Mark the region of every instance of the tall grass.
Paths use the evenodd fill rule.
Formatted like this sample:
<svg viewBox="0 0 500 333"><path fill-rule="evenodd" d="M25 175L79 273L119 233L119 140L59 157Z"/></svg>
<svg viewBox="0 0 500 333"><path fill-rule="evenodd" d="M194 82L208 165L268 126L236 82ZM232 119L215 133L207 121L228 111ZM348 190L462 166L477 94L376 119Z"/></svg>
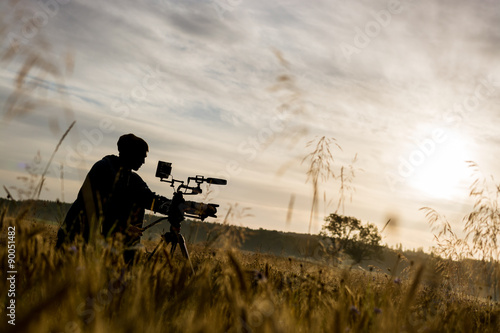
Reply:
<svg viewBox="0 0 500 333"><path fill-rule="evenodd" d="M450 332L495 332L499 329L497 318L500 313L498 306L456 295L438 285L423 284L424 268L420 266L411 268L406 278L399 278L374 271L341 270L320 264L259 254L245 254L232 250L191 246L192 260L195 274L179 254L171 256L167 250L158 252L148 260L146 254L139 257L134 265L126 266L120 252L120 242L92 247L77 244L63 253L54 251L53 244L43 232L22 220L3 217L1 221L4 229L7 224L17 226L17 271L16 299L17 317L15 327L9 326L3 319L0 325L2 332L264 332L317 332L325 331L342 332L417 332L421 331ZM0 261L6 263L6 246L0 246ZM5 296L7 286L2 284L0 291ZM5 319L5 313L3 308L0 315Z"/></svg>
<svg viewBox="0 0 500 333"><path fill-rule="evenodd" d="M70 104L67 99L66 77L72 74L74 66L74 57L71 51L62 52L54 49L45 36L43 29L33 14L33 3L16 1L9 1L9 8L0 21L0 35L6 46L0 49L0 63L6 67L10 67L16 71L18 75L13 79L12 91L5 102L3 120L7 122L24 115L31 113L44 106L56 107L63 112L54 112L48 120L49 127L56 135L61 133L61 123L71 123L74 119L74 114ZM56 98L48 97L47 81L55 83ZM25 30L31 31L26 35ZM30 20L20 19L26 17Z"/></svg>
<svg viewBox="0 0 500 333"><path fill-rule="evenodd" d="M313 220L318 211L319 191L319 185L326 182L331 178L335 178L334 167L334 158L331 145L333 145L339 149L341 149L340 145L337 144L335 139L323 136L319 138L316 143L313 139L307 143L307 147L314 147L313 151L305 156L302 162L307 162L309 166L307 173L307 182L311 182L313 192L309 222L308 233L310 233Z"/></svg>
<svg viewBox="0 0 500 333"><path fill-rule="evenodd" d="M425 213L429 223L435 233L435 238L437 245L434 249L435 253L447 260L438 262L449 274L448 278L453 282L452 284L455 289L461 287L469 291L474 291L476 295L486 297L492 300L498 301L500 296L500 285L498 281L500 277L500 249L499 245L500 215L499 200L500 188L492 177L485 177L481 172L478 165L473 162L468 162L474 176L474 180L470 187L469 197L475 201L471 211L463 219L463 231L464 237L459 236L453 229L449 221L435 210L428 207L421 208Z"/></svg>

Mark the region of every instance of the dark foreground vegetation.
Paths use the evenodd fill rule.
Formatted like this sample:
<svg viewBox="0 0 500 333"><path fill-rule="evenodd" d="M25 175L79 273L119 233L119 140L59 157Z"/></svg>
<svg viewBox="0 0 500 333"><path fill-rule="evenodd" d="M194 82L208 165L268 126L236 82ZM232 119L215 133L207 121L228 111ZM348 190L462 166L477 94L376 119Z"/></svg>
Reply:
<svg viewBox="0 0 500 333"><path fill-rule="evenodd" d="M98 242L92 246L73 246L64 253L54 251L56 226L36 221L25 216L7 217L4 210L1 217L0 259L2 272L8 272L8 226L15 227L16 258L15 303L15 326L8 324L7 307L2 307L0 330L6 332L322 332L499 332L500 306L490 297L478 297L464 291L479 290L480 286L454 273L466 267L428 256L419 261L411 261L402 253L397 254L390 268L382 262L364 269L355 268L337 261L304 259L234 250L228 242L214 246L208 243L190 244L193 272L189 263L177 254L171 256L168 249L161 248L151 256L152 249L158 244L156 240L144 240L145 249L134 265L126 266L123 260L118 242L112 243ZM219 234L219 239L233 239L235 234L228 229ZM3 299L7 299L10 284L2 284L0 288Z"/></svg>

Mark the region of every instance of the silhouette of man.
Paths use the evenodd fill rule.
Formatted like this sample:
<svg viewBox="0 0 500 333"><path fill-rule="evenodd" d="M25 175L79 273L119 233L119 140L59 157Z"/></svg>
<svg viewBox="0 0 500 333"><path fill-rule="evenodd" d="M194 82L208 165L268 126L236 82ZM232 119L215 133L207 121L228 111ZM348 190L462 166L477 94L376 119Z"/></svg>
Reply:
<svg viewBox="0 0 500 333"><path fill-rule="evenodd" d="M147 142L133 134L125 134L120 137L117 143L119 155L108 155L95 163L87 175L75 201L68 211L62 226L58 231L56 248L60 248L65 243L72 243L77 235L81 235L86 243L100 234L107 238L121 232L124 236L125 254L125 259L128 263L133 259L135 251L129 249L139 243L143 230L142 225L146 209L168 215L168 219L171 225L171 230L180 231L180 224L184 219L184 213L194 214L199 216L202 220L209 216L216 217L216 205L185 201L181 192L177 192L171 200L152 192L136 172L144 163L149 149Z"/></svg>
<svg viewBox="0 0 500 333"><path fill-rule="evenodd" d="M99 233L106 237L119 233L124 235L124 243L126 247L132 246L138 243L143 230L142 226L145 209L152 209L156 199L166 203L171 201L157 195L149 189L147 185L136 172L144 163L149 149L146 141L132 134L121 135L117 143L119 155L108 155L95 163L87 175L75 201L70 208L67 214L62 226L58 232L57 249L65 242L72 242L78 234L87 242ZM182 212L178 212L178 218L182 218Z"/></svg>

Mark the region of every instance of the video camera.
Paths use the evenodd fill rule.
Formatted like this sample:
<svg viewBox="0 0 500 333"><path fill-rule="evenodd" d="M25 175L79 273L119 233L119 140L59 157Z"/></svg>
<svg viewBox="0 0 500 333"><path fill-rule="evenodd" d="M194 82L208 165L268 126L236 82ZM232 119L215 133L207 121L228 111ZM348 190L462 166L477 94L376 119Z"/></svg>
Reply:
<svg viewBox="0 0 500 333"><path fill-rule="evenodd" d="M176 246L179 245L183 256L189 260L189 255L184 238L180 233L180 223L187 217L195 218L203 220L207 217L217 217L215 214L219 205L211 203L207 204L191 201L184 200L183 195L194 195L202 193L201 184L205 183L217 185L227 185L227 180L216 178L208 178L198 175L194 177L188 177L187 183L171 177L172 165L170 162L159 161L157 167L155 176L161 179L160 181L169 183L174 190L174 194L171 200L161 196L157 196L153 205L153 211L168 215L168 217L159 219L144 228L145 230L167 218L170 223L170 231L162 235L161 241L149 257L150 258L155 254L163 240L167 244L172 243L171 254L175 251ZM196 185L190 186L191 180ZM194 273L194 269L191 263L191 267ZM176 184L179 184L176 189Z"/></svg>
<svg viewBox="0 0 500 333"><path fill-rule="evenodd" d="M169 183L174 190L174 195L172 200L158 198L158 201L155 205L154 211L169 215L169 219L170 223L177 224L177 219L181 220L185 217L195 218L203 220L207 217L217 217L215 214L219 205L211 203L205 204L192 201L187 201L183 199L183 195L195 195L203 193L201 188L201 184L206 183L216 185L227 185L227 180L216 178L206 178L197 174L195 177L188 177L187 182L175 179L171 176L172 164L168 162L159 161L157 167L155 176L163 182ZM183 217L177 216L172 212L171 206L181 207ZM191 187L190 184L195 183Z"/></svg>
<svg viewBox="0 0 500 333"><path fill-rule="evenodd" d="M188 184L184 185L184 181L176 180L171 177L172 164L168 162L159 161L157 167L155 176L161 180L159 181L170 183L171 187L175 188L175 183L180 183L176 191L177 192L184 190L183 195L192 195L201 194L202 192L200 185L205 182L209 184L220 185L226 185L227 181L223 179L215 178L206 178L203 176L188 177L187 183ZM190 181L194 181L196 183L196 187L189 186ZM187 192L189 190L192 192Z"/></svg>

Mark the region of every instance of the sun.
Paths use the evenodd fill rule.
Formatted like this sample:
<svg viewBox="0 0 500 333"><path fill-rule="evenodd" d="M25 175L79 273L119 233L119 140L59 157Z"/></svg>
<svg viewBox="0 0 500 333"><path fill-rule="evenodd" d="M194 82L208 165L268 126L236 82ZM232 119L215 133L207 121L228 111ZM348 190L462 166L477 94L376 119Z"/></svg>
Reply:
<svg viewBox="0 0 500 333"><path fill-rule="evenodd" d="M453 199L462 196L470 178L470 170L466 161L471 160L471 157L468 151L466 140L457 133L447 132L445 139L440 143L436 143L435 150L425 158L424 162L419 166L415 168L415 172L409 182L411 186L430 197L438 199Z"/></svg>

